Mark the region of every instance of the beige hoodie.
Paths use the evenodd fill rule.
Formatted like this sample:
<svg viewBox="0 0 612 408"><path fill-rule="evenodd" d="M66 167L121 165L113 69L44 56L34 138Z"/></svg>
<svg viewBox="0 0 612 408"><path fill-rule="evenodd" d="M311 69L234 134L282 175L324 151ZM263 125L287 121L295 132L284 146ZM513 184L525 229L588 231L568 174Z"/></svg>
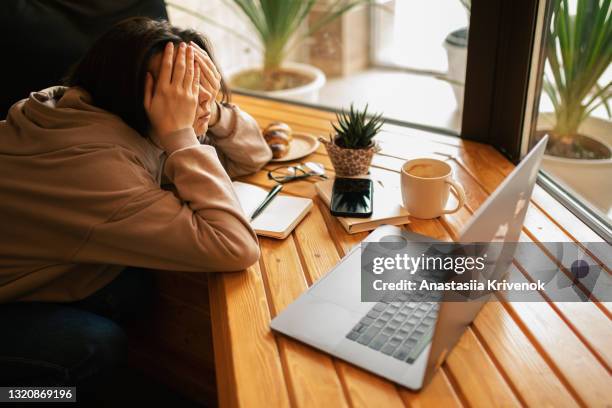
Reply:
<svg viewBox="0 0 612 408"><path fill-rule="evenodd" d="M72 301L84 298L111 281L126 265L160 269L201 272L241 270L258 260L259 252L256 237L238 203L229 177L256 171L272 157L255 120L229 103L222 108L218 123L209 129L206 140L214 146L199 144L192 128L175 132L172 152L169 156L112 114L93 106L89 94L77 88L54 87L35 93L11 107L6 121L0 121L0 301ZM162 172L176 186L176 194L159 188Z"/></svg>

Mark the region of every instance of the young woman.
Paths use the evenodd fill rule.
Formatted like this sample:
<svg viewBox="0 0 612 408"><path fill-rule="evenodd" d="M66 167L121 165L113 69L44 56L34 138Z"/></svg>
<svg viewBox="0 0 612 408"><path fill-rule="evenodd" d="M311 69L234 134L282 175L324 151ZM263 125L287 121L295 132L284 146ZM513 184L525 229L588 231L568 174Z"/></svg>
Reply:
<svg viewBox="0 0 612 408"><path fill-rule="evenodd" d="M230 177L258 171L272 156L254 119L229 102L226 86L214 62L208 42L201 34L144 18L135 18L119 23L97 41L69 75L65 85L31 93L30 97L15 104L0 125L0 299L0 385L91 384L99 384L96 376L106 375L124 359L125 336L116 323L141 314L147 303L150 278L141 268L205 272L236 271L252 265L259 257L258 241L233 192ZM174 185L175 193L160 188L161 178Z"/></svg>

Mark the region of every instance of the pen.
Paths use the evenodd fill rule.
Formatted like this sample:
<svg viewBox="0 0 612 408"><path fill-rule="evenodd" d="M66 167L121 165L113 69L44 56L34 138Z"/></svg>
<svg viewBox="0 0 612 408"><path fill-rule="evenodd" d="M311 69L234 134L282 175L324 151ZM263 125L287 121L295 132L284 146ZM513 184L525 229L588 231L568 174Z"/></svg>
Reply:
<svg viewBox="0 0 612 408"><path fill-rule="evenodd" d="M250 221L253 221L267 206L273 199L281 190L282 188L282 184L277 184L267 195L260 205L256 208L250 218Z"/></svg>

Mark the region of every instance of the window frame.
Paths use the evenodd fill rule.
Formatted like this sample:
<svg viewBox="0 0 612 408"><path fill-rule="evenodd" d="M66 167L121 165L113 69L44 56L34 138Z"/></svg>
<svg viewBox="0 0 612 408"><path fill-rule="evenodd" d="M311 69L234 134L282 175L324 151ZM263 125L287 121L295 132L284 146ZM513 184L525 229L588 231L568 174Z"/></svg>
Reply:
<svg viewBox="0 0 612 408"><path fill-rule="evenodd" d="M537 35L537 19L541 4L549 6L550 0L473 0L469 30L468 51L461 136L467 139L490 144L515 163L520 159L522 137L526 116L532 62L538 55L533 55L534 46Z"/></svg>

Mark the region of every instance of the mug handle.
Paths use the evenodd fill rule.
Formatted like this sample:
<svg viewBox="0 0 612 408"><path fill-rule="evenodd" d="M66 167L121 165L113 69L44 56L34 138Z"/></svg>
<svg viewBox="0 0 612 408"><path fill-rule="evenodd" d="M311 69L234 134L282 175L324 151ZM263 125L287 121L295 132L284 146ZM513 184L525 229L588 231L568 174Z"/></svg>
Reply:
<svg viewBox="0 0 612 408"><path fill-rule="evenodd" d="M445 180L446 183L450 184L453 189L454 189L458 199L458 203L456 207L456 208L449 210L443 210L443 214L448 214L457 212L460 208L464 206L466 198L464 189L463 188L460 184L453 180Z"/></svg>

